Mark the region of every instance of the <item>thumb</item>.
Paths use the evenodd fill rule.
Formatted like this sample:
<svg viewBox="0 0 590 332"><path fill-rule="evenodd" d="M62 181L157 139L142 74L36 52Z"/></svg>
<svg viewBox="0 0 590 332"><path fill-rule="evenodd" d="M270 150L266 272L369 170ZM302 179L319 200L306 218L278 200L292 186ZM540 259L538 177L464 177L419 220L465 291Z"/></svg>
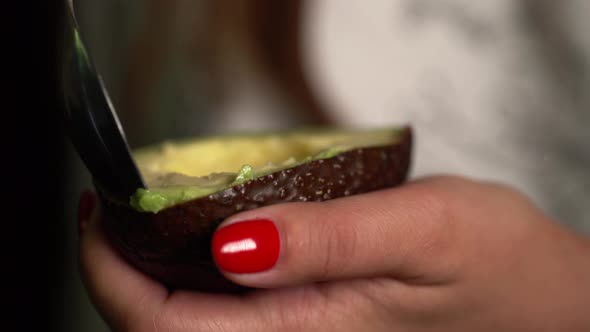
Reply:
<svg viewBox="0 0 590 332"><path fill-rule="evenodd" d="M271 206L242 213L232 217L224 222L213 237L212 248L214 259L219 268L229 279L247 286L263 288L272 288L311 282L364 277L391 277L416 281L433 277L445 278L452 259L449 254L452 245L453 223L449 209L448 189L455 182L459 186L459 180L448 181L426 180L391 189L319 203L293 203ZM436 190L440 187L446 190Z"/></svg>

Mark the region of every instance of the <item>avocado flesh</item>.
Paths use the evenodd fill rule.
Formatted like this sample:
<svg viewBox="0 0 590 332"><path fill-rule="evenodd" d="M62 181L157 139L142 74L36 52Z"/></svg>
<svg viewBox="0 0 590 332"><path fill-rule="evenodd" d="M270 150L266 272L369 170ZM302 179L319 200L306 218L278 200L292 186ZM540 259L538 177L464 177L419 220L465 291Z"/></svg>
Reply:
<svg viewBox="0 0 590 332"><path fill-rule="evenodd" d="M233 136L210 138L187 142L168 142L155 147L145 148L137 151L133 154L149 189L138 189L129 202L136 211L156 213L164 209L195 199L210 195L236 185L255 179L259 177L303 164L315 160L332 158L343 152L362 147L382 146L394 143L401 137L403 129L381 129L364 131L322 130L307 130L277 134L268 134Z"/></svg>

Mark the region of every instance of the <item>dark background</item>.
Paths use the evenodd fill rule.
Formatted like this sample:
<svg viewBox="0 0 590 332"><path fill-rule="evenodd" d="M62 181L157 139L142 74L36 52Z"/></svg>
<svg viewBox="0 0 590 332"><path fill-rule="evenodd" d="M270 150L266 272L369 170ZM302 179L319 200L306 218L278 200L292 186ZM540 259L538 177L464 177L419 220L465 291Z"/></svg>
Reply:
<svg viewBox="0 0 590 332"><path fill-rule="evenodd" d="M2 265L4 292L3 301L7 311L2 316L8 318L0 330L35 331L51 331L57 328L56 316L52 313L61 294L59 272L64 263L58 254L64 239L59 214L62 194L61 187L63 175L61 162L64 151L64 135L60 116L61 104L57 87L57 49L54 44L59 35L61 18L58 1L13 1L3 5L2 35L3 73L2 138L3 146L2 169L4 184L2 188L3 195L2 242L4 259Z"/></svg>

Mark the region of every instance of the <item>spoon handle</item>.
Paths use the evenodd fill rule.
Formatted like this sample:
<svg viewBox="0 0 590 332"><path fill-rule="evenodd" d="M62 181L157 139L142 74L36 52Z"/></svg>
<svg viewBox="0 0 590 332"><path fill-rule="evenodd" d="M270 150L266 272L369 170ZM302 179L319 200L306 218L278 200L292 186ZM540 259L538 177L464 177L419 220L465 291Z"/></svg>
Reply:
<svg viewBox="0 0 590 332"><path fill-rule="evenodd" d="M64 90L66 127L72 142L80 157L92 175L96 185L113 196L127 202L132 194L139 188L146 188L141 176L132 156L124 132L102 81L95 69L82 41L74 14L72 1L66 1L65 47L63 57L62 85Z"/></svg>

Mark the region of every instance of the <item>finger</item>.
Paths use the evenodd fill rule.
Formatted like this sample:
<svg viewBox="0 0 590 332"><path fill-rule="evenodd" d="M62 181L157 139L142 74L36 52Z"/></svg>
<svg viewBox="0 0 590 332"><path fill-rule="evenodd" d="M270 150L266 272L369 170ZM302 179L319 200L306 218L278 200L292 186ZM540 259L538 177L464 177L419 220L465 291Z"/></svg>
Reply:
<svg viewBox="0 0 590 332"><path fill-rule="evenodd" d="M398 188L319 203L295 203L272 206L239 214L224 222L214 236L212 249L216 263L226 276L236 282L253 287L276 287L309 282L361 277L386 276L419 282L441 282L452 277L454 262L452 253L455 233L451 193L468 192L473 185L467 180L449 179L427 179Z"/></svg>
<svg viewBox="0 0 590 332"><path fill-rule="evenodd" d="M170 294L159 284L148 278L125 263L111 248L106 241L100 226L100 207L96 207L87 221L81 220L80 262L83 278L92 300L102 316L114 331L261 331L324 331L331 330L348 331L359 331L379 320L373 305L367 297L357 291L363 287L343 287L337 290L338 285L332 285L333 291L322 290L318 287L312 286L274 290L266 292L255 292L244 296L209 294L186 291L176 291Z"/></svg>
<svg viewBox="0 0 590 332"><path fill-rule="evenodd" d="M167 290L161 285L134 269L121 259L108 244L100 226L100 206L97 205L92 212L87 221L81 220L80 224L85 226L81 227L80 242L80 266L82 278L93 302L103 317L114 330L129 330L133 326L154 316L167 296Z"/></svg>
<svg viewBox="0 0 590 332"><path fill-rule="evenodd" d="M383 317L382 307L362 292L368 288L364 281L359 281L358 285L353 283L321 285L309 285L269 290L259 290L243 296L208 294L184 291L174 292L166 302L160 313L153 322L153 331L175 331L179 332L200 331L257 331L261 332L284 331L369 331L384 330L382 325L386 324L389 329L393 328L395 313L388 314L387 318Z"/></svg>

